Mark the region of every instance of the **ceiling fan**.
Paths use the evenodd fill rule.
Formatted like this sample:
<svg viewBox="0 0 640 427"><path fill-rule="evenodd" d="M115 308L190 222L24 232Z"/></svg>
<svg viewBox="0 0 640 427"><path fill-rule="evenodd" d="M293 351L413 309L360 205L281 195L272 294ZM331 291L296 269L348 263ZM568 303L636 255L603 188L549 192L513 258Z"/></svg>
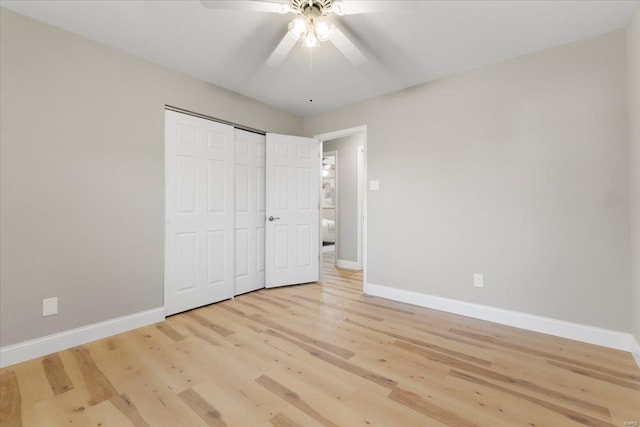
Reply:
<svg viewBox="0 0 640 427"><path fill-rule="evenodd" d="M363 53L350 38L347 31L336 22L333 16L338 16L394 10L398 9L399 4L409 2L371 0L367 1L359 0L298 0L280 1L258 0L233 0L229 1L215 0L200 0L203 6L213 9L227 9L284 14L290 13L297 16L289 23L288 30L267 61L267 65L274 66L280 65L299 40L308 48L313 48L320 42L330 41L353 65L360 66L366 62L366 58Z"/></svg>

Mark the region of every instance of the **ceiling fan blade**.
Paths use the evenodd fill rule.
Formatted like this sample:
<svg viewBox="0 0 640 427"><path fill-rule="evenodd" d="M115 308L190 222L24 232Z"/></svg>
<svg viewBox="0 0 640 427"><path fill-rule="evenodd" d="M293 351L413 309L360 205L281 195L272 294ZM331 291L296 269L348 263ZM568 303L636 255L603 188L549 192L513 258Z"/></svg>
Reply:
<svg viewBox="0 0 640 427"><path fill-rule="evenodd" d="M269 58L266 63L269 66L275 67L280 65L284 60L297 42L291 35L287 32L283 38L273 52Z"/></svg>
<svg viewBox="0 0 640 427"><path fill-rule="evenodd" d="M233 0L229 1L223 0L201 0L200 2L204 7L212 9L219 9L238 10L258 12L277 13L286 13L288 10L288 2L274 2L255 0Z"/></svg>
<svg viewBox="0 0 640 427"><path fill-rule="evenodd" d="M346 0L341 2L339 7L341 13L335 12L338 14L347 15L371 13L384 12L393 12L410 10L418 6L418 1L399 1L367 0Z"/></svg>
<svg viewBox="0 0 640 427"><path fill-rule="evenodd" d="M339 51L355 66L362 66L367 60L366 56L363 53L345 33L345 32L336 26L334 33L330 40Z"/></svg>

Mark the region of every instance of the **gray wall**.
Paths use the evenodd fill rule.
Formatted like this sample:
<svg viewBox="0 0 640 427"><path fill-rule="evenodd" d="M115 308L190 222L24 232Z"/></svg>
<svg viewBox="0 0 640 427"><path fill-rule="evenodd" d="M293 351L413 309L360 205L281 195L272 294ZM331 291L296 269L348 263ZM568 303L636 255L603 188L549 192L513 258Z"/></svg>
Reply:
<svg viewBox="0 0 640 427"><path fill-rule="evenodd" d="M3 346L163 305L164 197L164 105L169 104L267 131L294 134L302 134L302 118L130 56L61 30L2 9L0 13L0 102L1 180L0 335ZM42 318L41 299L58 296L60 315Z"/></svg>
<svg viewBox="0 0 640 427"><path fill-rule="evenodd" d="M368 124L368 178L380 180L380 190L368 193L368 282L621 331L630 331L631 324L629 166L627 136L627 78L625 31L618 32L542 51L304 119L306 136ZM473 288L472 281L474 272L485 274L485 288Z"/></svg>
<svg viewBox="0 0 640 427"><path fill-rule="evenodd" d="M632 309L634 316L632 330L638 343L640 343L640 6L637 6L627 28L627 36L629 112L630 167L631 171L631 196L632 208L631 212L632 228L632 255L631 253L634 290L632 299L633 303Z"/></svg>
<svg viewBox="0 0 640 427"><path fill-rule="evenodd" d="M338 159L337 171L338 179L337 189L338 193L338 210L336 259L345 261L357 262L357 254L358 236L357 232L358 218L358 172L357 167L358 149L363 143L361 135L353 135L324 142L323 151L336 151Z"/></svg>

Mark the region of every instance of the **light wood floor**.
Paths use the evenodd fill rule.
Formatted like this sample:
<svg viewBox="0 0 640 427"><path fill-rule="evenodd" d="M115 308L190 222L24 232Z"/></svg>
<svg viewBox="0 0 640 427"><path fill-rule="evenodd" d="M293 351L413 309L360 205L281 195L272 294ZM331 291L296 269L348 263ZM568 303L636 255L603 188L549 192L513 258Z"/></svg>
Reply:
<svg viewBox="0 0 640 427"><path fill-rule="evenodd" d="M325 261L325 283L259 291L169 318L164 322L0 370L0 425L5 426L269 426L571 426L576 425L621 426L640 419L640 372L630 354L361 295L361 274L333 268Z"/></svg>

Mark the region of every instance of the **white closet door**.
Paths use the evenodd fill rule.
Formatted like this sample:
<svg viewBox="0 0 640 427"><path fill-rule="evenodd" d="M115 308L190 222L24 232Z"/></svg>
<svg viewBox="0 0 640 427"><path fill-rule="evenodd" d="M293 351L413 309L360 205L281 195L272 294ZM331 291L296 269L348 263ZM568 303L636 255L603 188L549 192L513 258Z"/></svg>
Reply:
<svg viewBox="0 0 640 427"><path fill-rule="evenodd" d="M272 287L312 282L319 280L319 240L320 144L316 139L273 134L267 134L266 185L266 287Z"/></svg>
<svg viewBox="0 0 640 427"><path fill-rule="evenodd" d="M233 180L234 158L234 127L170 111L166 111L165 122L165 175L166 197L165 256L165 311L167 315L195 308L232 297L234 284L233 264L234 202Z"/></svg>
<svg viewBox="0 0 640 427"><path fill-rule="evenodd" d="M241 294L265 287L265 140L265 136L241 130L235 130L235 261L235 295Z"/></svg>

